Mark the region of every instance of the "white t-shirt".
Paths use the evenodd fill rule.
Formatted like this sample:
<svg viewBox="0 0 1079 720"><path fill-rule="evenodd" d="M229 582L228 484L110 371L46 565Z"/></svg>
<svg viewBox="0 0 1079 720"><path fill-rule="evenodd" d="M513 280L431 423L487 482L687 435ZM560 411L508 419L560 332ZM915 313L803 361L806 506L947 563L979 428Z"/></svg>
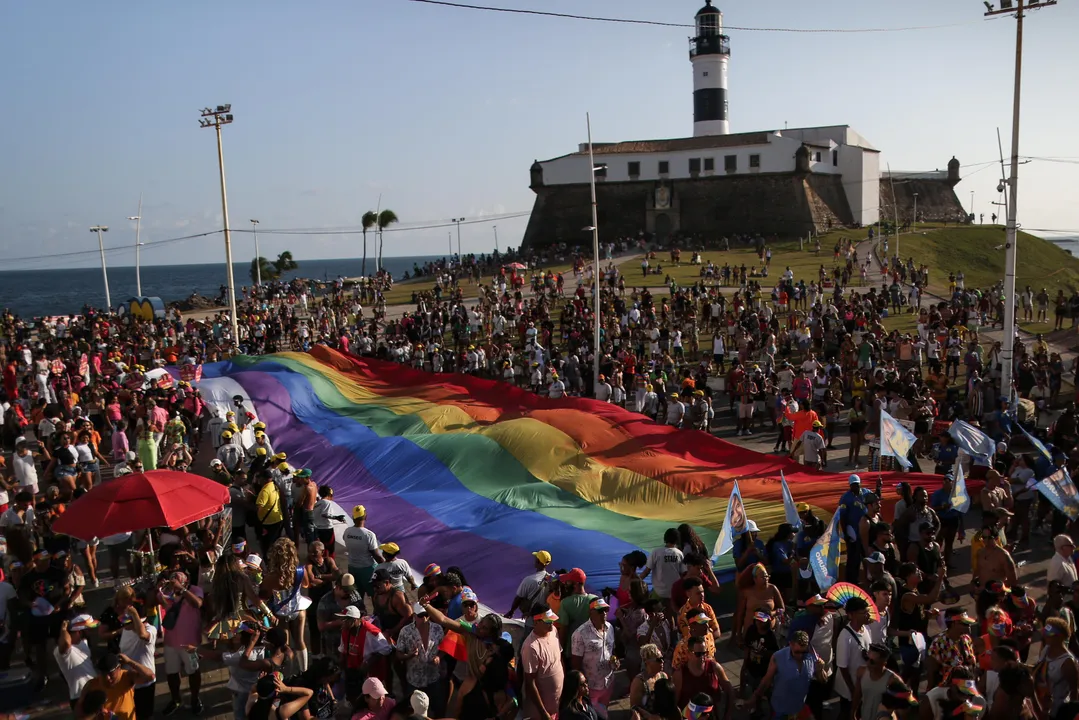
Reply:
<svg viewBox="0 0 1079 720"><path fill-rule="evenodd" d="M806 464L810 464L819 462L821 451L825 450L825 441L817 432L810 430L806 430L801 437Z"/></svg>
<svg viewBox="0 0 1079 720"><path fill-rule="evenodd" d="M34 457L32 453L22 456L17 453L13 457L13 473L20 486L24 488L38 485L39 480Z"/></svg>
<svg viewBox="0 0 1079 720"><path fill-rule="evenodd" d="M670 598L672 585L677 581L686 570L682 551L676 548L661 547L656 549L651 553L647 565L651 575L653 588L658 597Z"/></svg>
<svg viewBox="0 0 1079 720"><path fill-rule="evenodd" d="M61 655L58 647L53 649L53 654L69 687L69 699L77 699L80 695L84 685L90 680L97 676L91 656L90 647L85 637L77 644L73 644L66 654Z"/></svg>
<svg viewBox="0 0 1079 720"><path fill-rule="evenodd" d="M376 536L370 529L354 526L347 529L344 534L344 543L346 547L348 558L348 566L356 568L364 568L374 566L376 562L373 552L378 549L378 541Z"/></svg>
<svg viewBox="0 0 1079 720"><path fill-rule="evenodd" d="M150 636L148 640L143 641L136 632L128 628L123 629L120 639L120 652L136 662L151 670L154 674L154 678L147 682L136 686L138 688L153 685L156 681L156 669L154 655L158 629L144 620L144 625Z"/></svg>
<svg viewBox="0 0 1079 720"><path fill-rule="evenodd" d="M858 669L865 665L863 651L868 649L872 641L869 629L863 626L859 631L855 631L849 624L841 630L836 641L836 676L835 691L844 699L851 700L851 691L847 686L841 668L848 668L852 681L856 678Z"/></svg>

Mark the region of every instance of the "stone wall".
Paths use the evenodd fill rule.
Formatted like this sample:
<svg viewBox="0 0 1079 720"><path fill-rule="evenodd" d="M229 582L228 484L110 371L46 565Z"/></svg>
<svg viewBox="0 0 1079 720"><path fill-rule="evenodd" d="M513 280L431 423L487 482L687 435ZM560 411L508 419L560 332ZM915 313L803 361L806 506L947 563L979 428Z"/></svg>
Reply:
<svg viewBox="0 0 1079 720"><path fill-rule="evenodd" d="M637 235L642 231L663 234L663 230L714 238L739 234L764 234L784 238L804 236L811 231L824 232L833 227L852 225L852 214L844 193L841 176L786 173L722 176L667 182L670 192L670 208L655 208L656 182L597 183L597 204L601 241ZM537 196L524 238L524 247L538 247L560 242L576 245L587 238L584 228L592 224L589 185L533 186Z"/></svg>
<svg viewBox="0 0 1079 720"><path fill-rule="evenodd" d="M914 216L914 193L918 194L917 202L918 222L952 223L969 223L968 214L955 193L953 183L943 179L894 179L882 178L880 185L880 199L882 219L894 223L897 215L900 227L909 226Z"/></svg>

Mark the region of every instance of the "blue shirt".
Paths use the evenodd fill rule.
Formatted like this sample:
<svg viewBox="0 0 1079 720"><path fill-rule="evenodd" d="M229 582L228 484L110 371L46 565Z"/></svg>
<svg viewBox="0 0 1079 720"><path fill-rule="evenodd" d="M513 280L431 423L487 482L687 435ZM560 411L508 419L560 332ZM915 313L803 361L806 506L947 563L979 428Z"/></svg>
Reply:
<svg viewBox="0 0 1079 720"><path fill-rule="evenodd" d="M771 698L773 716L785 715L796 716L801 712L805 704L810 684L815 675L816 655L812 648L799 660L795 659L789 646L775 653L772 660L776 665L777 671L773 681L773 692Z"/></svg>
<svg viewBox="0 0 1079 720"><path fill-rule="evenodd" d="M793 541L773 542L771 556L769 560L771 567L771 573L778 575L790 575L792 570L789 564L789 561L793 555Z"/></svg>
<svg viewBox="0 0 1079 720"><path fill-rule="evenodd" d="M933 492L930 498L930 506L936 511L939 518L944 519L955 519L960 517L962 513L951 507L950 492L942 488Z"/></svg>
<svg viewBox="0 0 1079 720"><path fill-rule="evenodd" d="M955 443L951 443L946 446L938 445L937 456L936 463L941 466L953 466L958 456L959 447Z"/></svg>
<svg viewBox="0 0 1079 720"><path fill-rule="evenodd" d="M861 519L866 513L866 508L861 499L861 489L856 493L849 490L840 498L839 506L842 512L843 527L852 527L857 531Z"/></svg>
<svg viewBox="0 0 1079 720"><path fill-rule="evenodd" d="M750 556L748 562L744 563L740 563L740 559L742 555L746 550L746 538L749 537L749 533L744 533L735 540L733 544L732 551L736 564L737 569L740 571L758 562L763 562L767 560L766 549L764 542L758 539L754 542L754 546L756 547L759 557Z"/></svg>
<svg viewBox="0 0 1079 720"><path fill-rule="evenodd" d="M462 597L461 593L458 593L450 600L445 613L448 618L456 620L462 617L464 613L462 606Z"/></svg>

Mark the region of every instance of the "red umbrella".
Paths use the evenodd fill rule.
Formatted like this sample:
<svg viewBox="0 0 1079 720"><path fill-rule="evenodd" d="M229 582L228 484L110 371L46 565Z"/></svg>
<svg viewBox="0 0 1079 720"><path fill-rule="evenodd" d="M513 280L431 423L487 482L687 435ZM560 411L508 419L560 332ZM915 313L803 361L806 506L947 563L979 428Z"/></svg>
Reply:
<svg viewBox="0 0 1079 720"><path fill-rule="evenodd" d="M69 505L65 513L58 518L53 525L54 531L84 540L156 527L176 528L220 511L229 500L228 488L214 481L195 474L166 470L155 470L147 472L125 475L99 485Z"/></svg>

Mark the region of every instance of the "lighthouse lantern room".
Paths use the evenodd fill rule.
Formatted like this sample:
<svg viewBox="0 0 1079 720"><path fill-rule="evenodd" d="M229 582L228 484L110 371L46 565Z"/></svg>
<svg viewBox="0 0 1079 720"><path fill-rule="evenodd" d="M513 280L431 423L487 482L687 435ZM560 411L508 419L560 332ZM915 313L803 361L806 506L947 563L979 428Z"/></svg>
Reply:
<svg viewBox="0 0 1079 720"><path fill-rule="evenodd" d="M712 5L712 0L706 0L706 5L696 13L696 35L690 39L690 55L694 77L694 136L729 135L728 96L728 67L730 55L730 38L723 34L722 13Z"/></svg>

